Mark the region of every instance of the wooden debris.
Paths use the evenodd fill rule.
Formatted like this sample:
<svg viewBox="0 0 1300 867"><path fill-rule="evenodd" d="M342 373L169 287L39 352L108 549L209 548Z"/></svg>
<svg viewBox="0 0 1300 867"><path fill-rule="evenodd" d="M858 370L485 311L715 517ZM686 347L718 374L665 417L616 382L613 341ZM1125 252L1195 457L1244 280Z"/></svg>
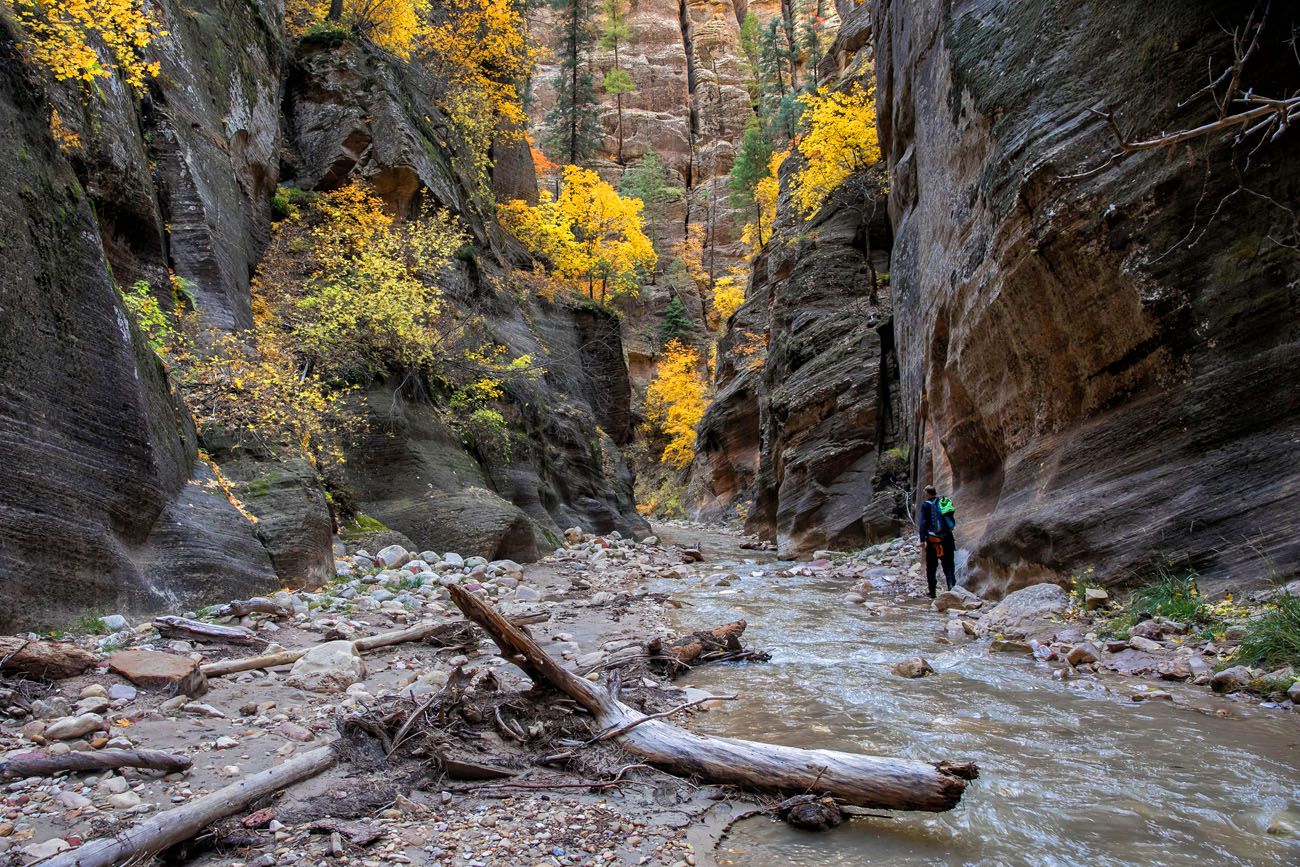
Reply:
<svg viewBox="0 0 1300 867"><path fill-rule="evenodd" d="M746 620L739 620L711 630L700 631L666 642L658 637L647 643L646 652L652 662L666 669L670 676L676 676L699 664L717 661L732 661L739 660L764 661L770 658L769 654L759 651L749 651L742 647L740 638L747 626Z"/></svg>
<svg viewBox="0 0 1300 867"><path fill-rule="evenodd" d="M127 767L163 771L169 773L178 772L188 769L193 764L188 757L155 750L102 749L98 750L76 751L58 755L36 752L7 754L0 763L0 776L15 777L48 776L69 771L94 771Z"/></svg>
<svg viewBox="0 0 1300 867"><path fill-rule="evenodd" d="M614 741L652 765L674 774L771 792L815 792L853 805L902 810L945 811L955 806L976 771L975 766L923 762L822 750L809 750L730 738L712 737L690 732L656 718L630 727ZM519 666L537 685L557 689L591 713L602 730L615 730L639 721L646 716L619 702L614 695L567 670L484 601L455 585L448 588L454 603L493 638L505 659Z"/></svg>
<svg viewBox="0 0 1300 867"><path fill-rule="evenodd" d="M113 836L88 841L79 848L59 853L42 863L44 867L112 867L129 862L145 863L156 853L189 839L216 822L242 811L249 805L271 794L324 771L336 762L336 754L332 747L326 746L304 753L279 766L249 776L224 788L179 807L159 813L133 827L116 831Z"/></svg>
<svg viewBox="0 0 1300 867"><path fill-rule="evenodd" d="M199 641L265 646L268 642L245 627L217 625L175 616L168 615L155 618L153 625L163 637Z"/></svg>
<svg viewBox="0 0 1300 867"><path fill-rule="evenodd" d="M246 600L236 600L229 603L217 606L212 611L212 615L218 617L243 617L253 613L271 614L278 619L292 615L292 611L266 597L254 597Z"/></svg>

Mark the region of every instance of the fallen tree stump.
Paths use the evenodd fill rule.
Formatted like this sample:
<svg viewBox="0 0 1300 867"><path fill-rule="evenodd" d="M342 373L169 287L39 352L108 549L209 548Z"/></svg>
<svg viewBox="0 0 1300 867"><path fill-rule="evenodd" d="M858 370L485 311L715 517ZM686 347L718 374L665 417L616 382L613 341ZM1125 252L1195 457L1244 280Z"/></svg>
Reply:
<svg viewBox="0 0 1300 867"><path fill-rule="evenodd" d="M504 658L520 667L536 685L560 691L594 716L596 724L604 731L621 731L612 740L649 764L676 775L771 792L816 793L856 806L901 810L944 811L957 805L968 781L977 775L975 764L931 763L822 750L804 749L693 733L659 719L651 719L617 700L616 695L572 674L484 601L454 585L448 588L453 602L472 620L479 624L497 644Z"/></svg>
<svg viewBox="0 0 1300 867"><path fill-rule="evenodd" d="M67 771L91 771L130 767L174 773L188 769L193 764L188 757L155 750L101 749L103 750L75 751L59 755L36 752L9 754L0 763L0 776L17 777L48 776Z"/></svg>
<svg viewBox="0 0 1300 867"><path fill-rule="evenodd" d="M651 664L665 669L670 676L675 677L697 665L710 662L747 660L752 661L767 661L771 655L761 651L746 650L740 643L740 638L747 626L747 622L742 619L711 630L698 631L667 642L660 638L655 638L646 644L646 652L650 659Z"/></svg>
<svg viewBox="0 0 1300 867"><path fill-rule="evenodd" d="M180 807L162 812L130 828L117 831L114 836L90 840L78 848L62 852L40 863L46 867L112 867L126 863L145 863L158 852L189 839L216 822L243 810L250 804L277 791L320 773L336 763L336 753L330 745L300 755L281 765L250 776Z"/></svg>
<svg viewBox="0 0 1300 867"><path fill-rule="evenodd" d="M0 670L15 673L34 679L63 679L78 675L97 662L95 655L69 642L59 642L31 640L8 636L0 636Z"/></svg>

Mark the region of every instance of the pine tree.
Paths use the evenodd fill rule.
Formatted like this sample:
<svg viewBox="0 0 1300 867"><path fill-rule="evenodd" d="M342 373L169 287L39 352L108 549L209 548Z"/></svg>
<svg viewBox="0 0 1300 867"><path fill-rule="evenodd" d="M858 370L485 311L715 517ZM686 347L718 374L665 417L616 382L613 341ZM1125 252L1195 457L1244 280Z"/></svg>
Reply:
<svg viewBox="0 0 1300 867"><path fill-rule="evenodd" d="M666 344L689 337L695 330L695 323L690 317L684 305L679 296L674 296L666 308L660 330L661 341Z"/></svg>
<svg viewBox="0 0 1300 867"><path fill-rule="evenodd" d="M768 164L774 150L771 135L756 115L748 121L741 143L730 173L730 202L733 208L743 210L753 207L757 183L768 174Z"/></svg>
<svg viewBox="0 0 1300 867"><path fill-rule="evenodd" d="M556 104L546 118L547 135L543 143L554 159L563 164L581 165L595 154L603 135L599 120L596 89L590 70L590 52L594 39L589 0L551 0L561 16L560 38L556 51L560 64L555 83L557 98Z"/></svg>
<svg viewBox="0 0 1300 867"><path fill-rule="evenodd" d="M604 0L605 19L602 25L600 44L602 48L613 51L613 67L602 82L605 93L616 96L617 116L617 133L618 141L616 158L618 163L623 164L624 129L623 120L623 95L636 92L636 86L631 77L620 65L620 49L631 38L631 28L627 21L624 6L626 0Z"/></svg>
<svg viewBox="0 0 1300 867"><path fill-rule="evenodd" d="M624 172L619 184L620 192L625 196L640 199L645 205L644 212L649 236L657 249L660 242L660 227L666 216L666 206L685 195L683 188L671 185L668 167L653 149L649 149L643 157Z"/></svg>

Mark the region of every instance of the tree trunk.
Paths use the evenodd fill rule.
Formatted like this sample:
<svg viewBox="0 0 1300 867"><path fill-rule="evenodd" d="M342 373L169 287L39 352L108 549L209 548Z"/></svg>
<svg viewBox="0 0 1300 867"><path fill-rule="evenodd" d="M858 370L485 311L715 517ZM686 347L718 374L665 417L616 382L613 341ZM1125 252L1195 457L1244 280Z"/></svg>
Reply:
<svg viewBox="0 0 1300 867"><path fill-rule="evenodd" d="M101 750L77 751L56 755L34 752L8 754L0 764L0 776L16 777L47 776L69 771L81 772L129 767L163 771L170 773L184 771L193 765L188 757L155 750L137 750L103 749Z"/></svg>
<svg viewBox="0 0 1300 867"><path fill-rule="evenodd" d="M821 750L811 750L695 734L658 719L651 719L618 701L616 697L563 668L539 646L479 598L454 585L448 588L454 603L492 637L506 659L519 666L536 684L559 690L591 713L604 732L627 728L615 738L621 746L663 770L682 776L776 792L817 792L856 806L904 810L945 811L957 805L967 782L978 774L974 764L930 763Z"/></svg>
<svg viewBox="0 0 1300 867"><path fill-rule="evenodd" d="M62 679L79 675L98 661L95 655L69 642L31 641L11 636L0 636L0 670L35 679Z"/></svg>
<svg viewBox="0 0 1300 867"><path fill-rule="evenodd" d="M326 17L330 21L337 22L341 19L343 8L343 0L332 0Z"/></svg>
<svg viewBox="0 0 1300 867"><path fill-rule="evenodd" d="M76 849L60 853L41 863L46 867L110 867L126 863L147 862L156 853L193 837L215 822L242 810L252 803L277 791L320 773L335 763L337 757L332 746L325 746L301 755L281 765L253 775L180 807L160 813L146 821L108 837L92 840Z"/></svg>

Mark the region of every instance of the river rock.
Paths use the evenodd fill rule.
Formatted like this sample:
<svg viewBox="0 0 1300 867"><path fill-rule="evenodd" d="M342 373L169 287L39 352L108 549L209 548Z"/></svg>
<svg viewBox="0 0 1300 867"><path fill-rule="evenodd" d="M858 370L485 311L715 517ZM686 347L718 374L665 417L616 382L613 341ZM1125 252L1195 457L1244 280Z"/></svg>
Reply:
<svg viewBox="0 0 1300 867"><path fill-rule="evenodd" d="M1066 654L1066 659L1069 664L1073 666L1078 666L1097 662L1099 659L1099 652L1095 646L1090 643L1086 642L1075 646Z"/></svg>
<svg viewBox="0 0 1300 867"><path fill-rule="evenodd" d="M443 565L455 568L462 568L465 564L465 560L460 554L453 551L446 552L441 561Z"/></svg>
<svg viewBox="0 0 1300 867"><path fill-rule="evenodd" d="M922 657L918 656L903 660L893 665L892 671L895 675L906 678L918 678L935 673L929 662Z"/></svg>
<svg viewBox="0 0 1300 867"><path fill-rule="evenodd" d="M206 679L199 667L199 663L186 656L155 651L133 650L113 653L108 660L109 668L139 686L149 689L168 689L176 693L194 696L202 695L207 689Z"/></svg>
<svg viewBox="0 0 1300 867"><path fill-rule="evenodd" d="M1162 679L1169 680L1182 681L1190 679L1193 675L1188 658L1184 657L1175 657L1162 660L1156 670Z"/></svg>
<svg viewBox="0 0 1300 867"><path fill-rule="evenodd" d="M1011 639L1050 636L1058 627L1050 618L1059 617L1069 606L1069 594L1056 584L1038 584L1011 593L985 614L978 623L977 630L981 636L1000 636Z"/></svg>
<svg viewBox="0 0 1300 867"><path fill-rule="evenodd" d="M366 669L359 653L349 640L337 640L323 643L312 648L294 664L287 679L287 683L298 688L316 692L331 693L342 692L365 677Z"/></svg>
<svg viewBox="0 0 1300 867"><path fill-rule="evenodd" d="M1250 670L1246 666L1237 665L1219 672L1212 676L1210 683L1214 692L1223 693L1238 691L1245 688L1250 684L1252 677Z"/></svg>
<svg viewBox="0 0 1300 867"><path fill-rule="evenodd" d="M1287 691L1287 696L1289 700L1298 705L1300 705L1300 681L1295 681Z"/></svg>
<svg viewBox="0 0 1300 867"><path fill-rule="evenodd" d="M959 586L949 590L942 591L938 594L932 604L935 610L942 612L951 609L964 611L976 609L983 605L984 600L975 594Z"/></svg>
<svg viewBox="0 0 1300 867"><path fill-rule="evenodd" d="M100 714L86 713L73 717L66 717L56 720L46 727L43 733L44 737L49 740L67 740L80 737L89 733L100 730L104 727L104 719Z"/></svg>
<svg viewBox="0 0 1300 867"><path fill-rule="evenodd" d="M49 840L24 846L22 850L23 854L34 861L46 859L71 848L69 843L65 839L59 838L54 838Z"/></svg>
<svg viewBox="0 0 1300 867"><path fill-rule="evenodd" d="M1135 637L1139 637L1149 639L1160 639L1164 637L1169 630L1165 624L1154 619L1150 619L1139 622L1129 629L1130 638Z"/></svg>
<svg viewBox="0 0 1300 867"><path fill-rule="evenodd" d="M397 544L393 544L385 547L378 551L376 558L385 568L394 569L410 561L412 558L409 552L403 547Z"/></svg>
<svg viewBox="0 0 1300 867"><path fill-rule="evenodd" d="M1128 645L1133 649L1147 653L1157 653L1164 650L1164 646L1158 642L1139 635L1129 637Z"/></svg>
<svg viewBox="0 0 1300 867"><path fill-rule="evenodd" d="M564 539L570 544L576 544L581 542L584 534L581 528L575 526L564 529Z"/></svg>

